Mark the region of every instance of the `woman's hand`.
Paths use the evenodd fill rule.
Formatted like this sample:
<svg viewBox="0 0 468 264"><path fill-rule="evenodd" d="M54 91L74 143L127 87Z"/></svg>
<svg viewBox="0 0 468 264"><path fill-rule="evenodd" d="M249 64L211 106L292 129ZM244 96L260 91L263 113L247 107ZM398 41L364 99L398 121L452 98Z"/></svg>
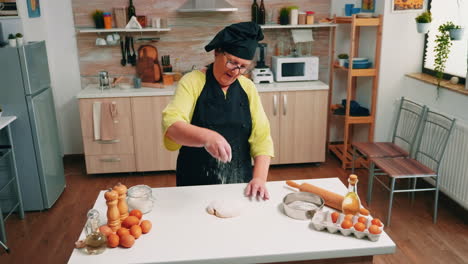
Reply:
<svg viewBox="0 0 468 264"><path fill-rule="evenodd" d="M266 181L262 179L258 178L253 178L248 184L245 191L245 195L251 197L256 197L260 198L264 200L269 200L270 196L266 187Z"/></svg>
<svg viewBox="0 0 468 264"><path fill-rule="evenodd" d="M223 136L218 133L214 131L212 131L208 137L207 135L206 143L205 141L204 147L210 155L219 160L225 163L230 162L232 158L232 154L231 147L227 141Z"/></svg>

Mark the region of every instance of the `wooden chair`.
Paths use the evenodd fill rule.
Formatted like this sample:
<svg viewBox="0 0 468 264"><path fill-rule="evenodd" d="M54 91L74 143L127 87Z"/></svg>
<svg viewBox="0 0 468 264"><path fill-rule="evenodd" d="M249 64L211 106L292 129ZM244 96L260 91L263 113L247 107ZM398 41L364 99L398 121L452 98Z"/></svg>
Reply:
<svg viewBox="0 0 468 264"><path fill-rule="evenodd" d="M368 205L371 202L373 182L374 178L390 191L390 198L387 219L387 226L391 225L390 224L393 197L394 193L407 192L411 192L414 200L414 192L421 191L435 191L434 213L433 218L435 224L437 220L437 216L439 184L439 177L438 173L440 164L448 142L448 140L455 124L455 120L432 111L428 111L424 114L423 123L421 130L421 135L417 141L416 148L413 158L406 157L388 158L371 158L370 163L370 169L368 195ZM416 188L417 178L431 178L435 183L434 188ZM395 190L395 183L397 179L412 179L412 187L405 189L401 189ZM382 175L388 176L390 181L390 188L379 177ZM382 172L375 172L375 168L379 168Z"/></svg>
<svg viewBox="0 0 468 264"><path fill-rule="evenodd" d="M353 152L352 173L354 173L356 159L360 156L369 160L372 158L384 158L405 157L409 157L412 151L422 123L423 116L427 108L426 107L409 100L402 97L400 103L395 124L393 130L391 142L360 142L352 143Z"/></svg>

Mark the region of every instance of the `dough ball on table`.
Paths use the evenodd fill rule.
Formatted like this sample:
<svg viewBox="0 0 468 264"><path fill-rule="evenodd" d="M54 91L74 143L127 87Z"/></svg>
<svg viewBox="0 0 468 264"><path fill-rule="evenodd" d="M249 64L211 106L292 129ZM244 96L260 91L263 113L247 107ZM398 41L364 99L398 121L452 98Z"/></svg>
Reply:
<svg viewBox="0 0 468 264"><path fill-rule="evenodd" d="M222 200L215 200L210 203L207 208L207 212L210 214L214 215L221 218L229 218L236 217L240 215L242 210L241 205L237 202L228 201Z"/></svg>

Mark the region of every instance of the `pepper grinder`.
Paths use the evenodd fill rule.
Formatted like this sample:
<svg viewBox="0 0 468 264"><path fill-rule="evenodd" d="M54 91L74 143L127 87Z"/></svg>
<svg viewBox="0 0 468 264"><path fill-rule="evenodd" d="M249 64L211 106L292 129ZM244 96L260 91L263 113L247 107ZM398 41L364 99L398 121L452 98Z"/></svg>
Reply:
<svg viewBox="0 0 468 264"><path fill-rule="evenodd" d="M120 214L119 210L117 206L119 196L117 192L111 189L110 189L104 194L106 201L106 203L108 207L107 212L107 224L114 232L118 230L121 227Z"/></svg>
<svg viewBox="0 0 468 264"><path fill-rule="evenodd" d="M129 214L128 211L128 205L126 199L127 187L119 182L118 184L114 186L113 190L117 192L119 196L118 199L118 204L117 206L120 213L120 219L121 223L125 218L127 218Z"/></svg>

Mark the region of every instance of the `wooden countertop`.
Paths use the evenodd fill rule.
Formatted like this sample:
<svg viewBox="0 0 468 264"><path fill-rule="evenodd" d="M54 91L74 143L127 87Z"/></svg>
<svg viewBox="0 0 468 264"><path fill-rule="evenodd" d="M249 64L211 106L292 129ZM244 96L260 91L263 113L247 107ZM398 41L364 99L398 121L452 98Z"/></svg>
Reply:
<svg viewBox="0 0 468 264"><path fill-rule="evenodd" d="M348 237L338 234L332 234L325 231L317 231L311 226L311 222L292 219L284 214L281 207L283 196L294 191L282 181L266 183L272 198L267 201L251 201L242 194L246 184L235 184L162 188L153 188L153 194L156 199L153 209L150 213L144 215L143 218L152 221L153 227L150 233L141 236L130 249L118 248L108 249L100 255L86 255L83 250L74 249L68 263L231 263L260 263L365 256L380 254L390 254L395 252L395 244L384 231L377 243L366 239L358 239L352 236ZM207 213L206 206L215 199L234 200L242 204L244 209L240 216L228 219L221 219ZM298 180L298 183L307 182L343 195L348 191L338 178ZM106 205L103 191L101 191L94 206L101 214L101 221L105 222ZM84 238L83 232L80 238Z"/></svg>

